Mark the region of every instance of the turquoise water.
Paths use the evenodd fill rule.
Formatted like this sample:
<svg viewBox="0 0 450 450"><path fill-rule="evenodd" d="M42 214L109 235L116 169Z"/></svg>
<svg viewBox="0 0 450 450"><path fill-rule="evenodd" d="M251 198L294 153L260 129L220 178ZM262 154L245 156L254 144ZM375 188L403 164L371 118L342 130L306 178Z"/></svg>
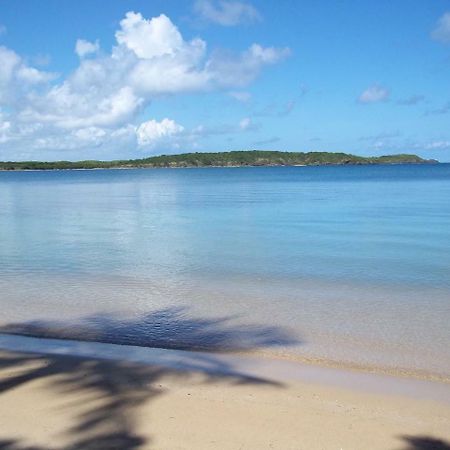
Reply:
<svg viewBox="0 0 450 450"><path fill-rule="evenodd" d="M64 323L62 328L40 323L32 329L33 334L58 334L83 322L99 340L190 348L198 341L207 348L207 336L195 332L197 321L226 317L227 337L251 323L251 331L261 327L257 338L247 333L248 347L269 347L275 352L421 370L450 374L450 164L434 165L119 170L30 172L0 172L0 281L3 327L25 332L30 320ZM110 328L104 329L104 317L113 322ZM262 341L263 330L274 337Z"/></svg>

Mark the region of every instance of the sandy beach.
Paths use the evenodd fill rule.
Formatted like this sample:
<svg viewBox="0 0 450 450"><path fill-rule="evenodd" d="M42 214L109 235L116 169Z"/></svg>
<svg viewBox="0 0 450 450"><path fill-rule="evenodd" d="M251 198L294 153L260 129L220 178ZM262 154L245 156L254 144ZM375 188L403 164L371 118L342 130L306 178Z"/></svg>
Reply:
<svg viewBox="0 0 450 450"><path fill-rule="evenodd" d="M445 384L304 366L284 367L282 362L264 362L252 367L251 361L230 355L218 355L150 349L137 349L105 344L60 343L53 341L39 353L32 347L48 340L8 337L1 346L29 347L33 352L4 351L0 352L0 448L10 450L73 449L372 449L413 450L450 448L450 387ZM95 356L101 352L106 359Z"/></svg>

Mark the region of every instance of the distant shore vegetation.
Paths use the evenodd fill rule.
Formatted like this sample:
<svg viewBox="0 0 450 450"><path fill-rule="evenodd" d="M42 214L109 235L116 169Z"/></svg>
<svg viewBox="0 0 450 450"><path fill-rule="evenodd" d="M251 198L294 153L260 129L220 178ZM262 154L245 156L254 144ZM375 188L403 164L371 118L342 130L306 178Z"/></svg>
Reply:
<svg viewBox="0 0 450 450"><path fill-rule="evenodd" d="M104 161L93 160L75 161L60 161L44 162L36 161L0 162L0 170L49 170L82 169L141 168L177 168L200 167L230 167L253 166L289 166L346 165L383 164L415 164L438 163L434 160L427 160L413 154L402 154L371 157L363 157L344 153L322 152L291 152L250 150L248 151L236 151L209 153L190 153L154 156L140 159Z"/></svg>

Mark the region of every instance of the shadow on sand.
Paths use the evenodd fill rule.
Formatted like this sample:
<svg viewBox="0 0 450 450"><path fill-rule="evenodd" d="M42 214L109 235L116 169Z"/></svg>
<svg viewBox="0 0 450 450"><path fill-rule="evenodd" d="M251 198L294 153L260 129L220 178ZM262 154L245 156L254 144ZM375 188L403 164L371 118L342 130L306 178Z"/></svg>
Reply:
<svg viewBox="0 0 450 450"><path fill-rule="evenodd" d="M427 436L401 436L402 440L406 442L408 446L403 448L402 450L450 450L450 443L443 440Z"/></svg>
<svg viewBox="0 0 450 450"><path fill-rule="evenodd" d="M84 411L65 432L69 444L63 450L120 449L137 449L149 445L149 440L138 433L136 423L140 407L164 392L158 385L166 376L183 380L200 373L204 383L219 381L232 384L274 383L266 379L247 376L233 369L226 361L204 356L203 361L194 359L190 361L188 370L179 371L157 366L120 361L25 353L6 353L0 356L0 394L38 379L51 381L52 390L59 395L76 393L84 405ZM213 319L197 319L186 316L186 311L178 309L167 309L153 312L138 320L118 320L110 316L99 316L91 317L77 324L36 322L6 325L0 328L0 332L57 338L87 340L179 349L199 350L215 352L252 349L278 345L290 345L298 342L292 335L276 327L232 326L229 318ZM0 450L44 450L40 447L28 446L15 440L0 440ZM2 376L2 371L8 371L8 376ZM209 368L205 372L205 361Z"/></svg>

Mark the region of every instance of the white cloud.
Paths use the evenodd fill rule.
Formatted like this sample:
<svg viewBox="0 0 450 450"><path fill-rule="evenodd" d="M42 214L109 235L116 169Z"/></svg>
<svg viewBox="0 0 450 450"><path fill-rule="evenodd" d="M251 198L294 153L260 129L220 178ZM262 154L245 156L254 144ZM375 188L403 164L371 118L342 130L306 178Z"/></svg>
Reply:
<svg viewBox="0 0 450 450"><path fill-rule="evenodd" d="M78 139L89 142L97 140L101 140L105 137L106 133L105 129L94 127L89 127L85 128L82 128L77 130L73 132L73 135L77 137Z"/></svg>
<svg viewBox="0 0 450 450"><path fill-rule="evenodd" d="M431 141L417 140L407 136L401 138L402 134L393 132L391 133L381 133L378 135L372 136L368 136L360 138L361 141L369 141L368 145L373 149L379 151L383 151L386 155L388 152L393 153L416 153L422 156L424 151L445 151L450 150L450 140L446 139Z"/></svg>
<svg viewBox="0 0 450 450"><path fill-rule="evenodd" d="M239 126L241 130L248 130L252 125L252 121L249 117L245 117L240 121Z"/></svg>
<svg viewBox="0 0 450 450"><path fill-rule="evenodd" d="M149 59L166 56L174 56L182 54L185 56L202 55L205 50L206 46L205 42L200 39L195 39L190 42L185 42L181 34L177 28L168 17L163 14L157 17L147 20L139 13L128 12L125 17L120 23L121 29L117 31L115 35L118 43L122 45L136 54L138 58L145 59Z"/></svg>
<svg viewBox="0 0 450 450"><path fill-rule="evenodd" d="M173 134L176 135L176 139L178 143L189 144L191 145L197 142L197 140L220 135L227 136L258 130L261 125L254 123L252 119L248 117L244 117L237 123L224 123L212 126L208 125L199 125L189 130L181 127L183 129L175 129Z"/></svg>
<svg viewBox="0 0 450 450"><path fill-rule="evenodd" d="M439 141L434 141L429 143L425 145L425 149L428 150L445 150L450 149L450 141L448 140L443 140Z"/></svg>
<svg viewBox="0 0 450 450"><path fill-rule="evenodd" d="M281 49L272 47L264 48L257 44L253 44L246 50L237 56L231 53L222 51L216 51L207 63L207 70L217 87L245 87L256 78L264 66L275 64L287 58L290 54L290 48L284 48Z"/></svg>
<svg viewBox="0 0 450 450"><path fill-rule="evenodd" d="M18 118L22 121L30 122L34 121L49 124L62 129L72 129L95 126L112 127L120 126L131 120L143 102L129 86L118 87L116 91L112 92L102 89L98 86L91 86L92 98L89 98L89 93L81 89L77 92L69 83L66 82L62 85L54 87L43 97L30 97L30 106L19 113Z"/></svg>
<svg viewBox="0 0 450 450"><path fill-rule="evenodd" d="M253 120L249 117L244 117L237 123L223 123L218 125L212 126L207 126L201 125L196 127L189 132L190 136L203 137L218 135L228 135L240 133L257 130L260 126L259 124L253 122Z"/></svg>
<svg viewBox="0 0 450 450"><path fill-rule="evenodd" d="M178 124L173 120L166 118L164 118L160 123L153 119L143 123L138 127L136 131L138 143L141 146L154 145L160 141L169 137L180 134L184 131L184 127Z"/></svg>
<svg viewBox="0 0 450 450"><path fill-rule="evenodd" d="M78 39L76 42L75 49L76 54L81 58L82 58L90 54L93 54L98 52L100 48L98 40L97 41L93 43L82 39Z"/></svg>
<svg viewBox="0 0 450 450"><path fill-rule="evenodd" d="M153 99L161 95L206 91L249 84L265 66L277 63L288 55L288 49L264 48L256 43L240 55L228 54L223 59L217 51L208 59L206 53L206 43L199 38L188 42L183 39L176 26L164 15L148 20L135 13L128 13L121 23L121 27L116 34L118 45L113 48L111 55L82 60L77 70L60 85L54 87L42 101L46 109L56 110L61 126L78 126L79 120L88 121L91 116L95 126L99 119L107 125L106 115L110 112L112 124L116 121L116 110L110 107L120 98L124 117L131 116ZM70 121L65 118L66 114L70 115ZM129 109L125 115L125 107Z"/></svg>
<svg viewBox="0 0 450 450"><path fill-rule="evenodd" d="M436 25L431 34L432 38L440 42L445 43L450 43L450 12L446 12L438 21Z"/></svg>
<svg viewBox="0 0 450 450"><path fill-rule="evenodd" d="M375 84L375 85L370 86L359 95L358 101L362 103L374 103L382 101L386 101L389 97L390 93L388 89L380 85Z"/></svg>
<svg viewBox="0 0 450 450"><path fill-rule="evenodd" d="M234 26L243 23L250 23L262 21L262 16L254 6L248 3L239 1L219 0L197 0L194 5L194 9L199 16L203 19L223 26Z"/></svg>
<svg viewBox="0 0 450 450"><path fill-rule="evenodd" d="M282 49L281 50L273 47L269 47L265 48L257 44L253 44L245 55L252 60L257 61L264 64L274 64L278 62L286 57L290 55L290 50L286 48Z"/></svg>
<svg viewBox="0 0 450 450"><path fill-rule="evenodd" d="M12 106L17 103L17 100L22 97L33 88L40 84L46 83L55 78L55 74L38 70L26 64L21 57L11 50L3 46L0 46L0 106Z"/></svg>
<svg viewBox="0 0 450 450"><path fill-rule="evenodd" d="M79 66L61 81L56 82L54 74L42 71L28 65L14 51L0 46L0 107L5 107L8 112L2 120L10 122L16 148L25 143L29 149L49 149L57 151L89 148L89 146L113 145L117 136L129 145L152 145L159 133L164 141L173 138L191 139L196 133L184 133L176 123L167 118L160 122L151 121L135 126L138 115L154 101L164 95L241 89L249 85L265 67L278 63L291 54L288 48L263 47L257 43L239 53L220 51L208 52L206 43L201 39L185 40L176 26L164 14L147 20L139 13L129 12L125 16L115 34L116 42L110 53L100 52L99 44L79 39L74 49L80 57Z"/></svg>
<svg viewBox="0 0 450 450"><path fill-rule="evenodd" d="M239 124L221 123L223 124L217 124L212 126L208 125L199 125L193 128L189 133L192 137L197 138L206 138L212 136L223 135L227 135L240 132L242 131Z"/></svg>
<svg viewBox="0 0 450 450"><path fill-rule="evenodd" d="M0 144L8 142L11 138L11 122L7 121L2 121L0 117Z"/></svg>

